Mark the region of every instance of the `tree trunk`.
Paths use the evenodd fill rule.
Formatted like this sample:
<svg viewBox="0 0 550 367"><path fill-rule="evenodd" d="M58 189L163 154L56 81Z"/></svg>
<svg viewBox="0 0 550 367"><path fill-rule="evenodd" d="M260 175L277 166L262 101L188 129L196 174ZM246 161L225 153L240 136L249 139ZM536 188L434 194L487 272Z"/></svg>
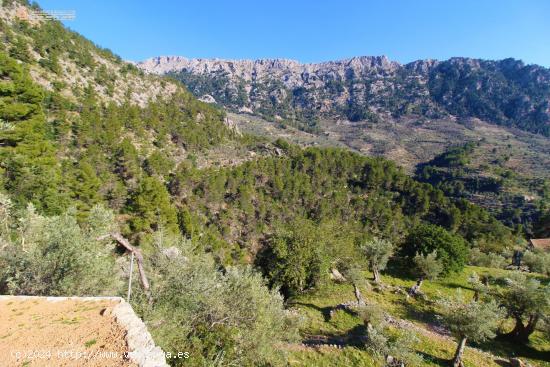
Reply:
<svg viewBox="0 0 550 367"><path fill-rule="evenodd" d="M367 330L367 334L366 332L367 338L370 338L370 336L372 333L374 329L371 322L369 321L364 321L364 324Z"/></svg>
<svg viewBox="0 0 550 367"><path fill-rule="evenodd" d="M526 328L527 335L526 338L527 340L529 337L536 329L537 324L539 320L539 315L537 314L530 316L528 324Z"/></svg>
<svg viewBox="0 0 550 367"><path fill-rule="evenodd" d="M365 306L366 304L364 299L357 285L354 282L353 286L356 299L359 306Z"/></svg>
<svg viewBox="0 0 550 367"><path fill-rule="evenodd" d="M421 286L423 282L424 278L422 277L420 277L415 285L410 288L409 293L412 296L418 295L420 292Z"/></svg>
<svg viewBox="0 0 550 367"><path fill-rule="evenodd" d="M379 270L378 270L377 266L373 265L371 266L373 273L373 279L375 283L379 284L381 282Z"/></svg>
<svg viewBox="0 0 550 367"><path fill-rule="evenodd" d="M463 365L462 359L466 344L467 338L463 336L459 343L452 362L452 366L455 367L462 367Z"/></svg>
<svg viewBox="0 0 550 367"><path fill-rule="evenodd" d="M527 325L524 325L523 321L520 316L515 316L515 324L514 329L509 333L505 335L517 341L523 343L527 343L530 336L535 330L539 319L539 315L530 315Z"/></svg>

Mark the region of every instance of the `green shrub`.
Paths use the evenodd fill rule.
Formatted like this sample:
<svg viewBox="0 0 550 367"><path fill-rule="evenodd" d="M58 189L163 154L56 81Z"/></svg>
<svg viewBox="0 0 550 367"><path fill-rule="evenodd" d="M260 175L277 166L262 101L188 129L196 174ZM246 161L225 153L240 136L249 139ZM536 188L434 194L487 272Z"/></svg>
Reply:
<svg viewBox="0 0 550 367"><path fill-rule="evenodd" d="M82 227L77 224L74 211L59 216L45 217L38 215L31 204L13 230L12 240L6 244L0 254L0 293L22 295L69 296L78 295L116 295L119 288L111 245L97 240L98 236L106 233L113 223L113 214L101 207L94 207L90 215L93 219Z"/></svg>
<svg viewBox="0 0 550 367"><path fill-rule="evenodd" d="M503 268L509 263L504 256L492 252L486 253L477 248L475 248L470 251L470 257L469 264L475 266L487 267L492 268Z"/></svg>
<svg viewBox="0 0 550 367"><path fill-rule="evenodd" d="M549 276L550 274L550 253L542 251L526 251L522 259L523 263L529 267L530 271L540 273Z"/></svg>
<svg viewBox="0 0 550 367"><path fill-rule="evenodd" d="M322 235L313 222L305 220L296 220L293 224L286 226L280 226L274 235L270 238L268 248L263 256L265 260L264 268L273 286L280 287L285 295L289 296L316 286L328 272L329 263L326 239Z"/></svg>
<svg viewBox="0 0 550 367"><path fill-rule="evenodd" d="M176 361L174 365L195 366L214 365L263 366L285 366L284 351L276 346L289 341L294 341L297 335L294 320L284 309L282 296L275 290L269 290L260 274L248 268L227 268L224 273L219 270L211 256L194 251L191 241L176 240L170 243L176 250L171 254L161 251L156 252L152 260L152 266L156 274L152 278L154 302L152 311L146 311L145 317L152 326L151 330L157 342L168 352L193 351L192 359ZM170 242L164 239L165 246Z"/></svg>
<svg viewBox="0 0 550 367"><path fill-rule="evenodd" d="M448 274L452 272L459 272L464 268L468 254L468 248L466 242L459 236L450 232L439 226L428 224L420 224L411 231L406 240L402 251L404 255L412 261L417 254L421 254L426 255L437 250L437 257L443 265L443 274Z"/></svg>

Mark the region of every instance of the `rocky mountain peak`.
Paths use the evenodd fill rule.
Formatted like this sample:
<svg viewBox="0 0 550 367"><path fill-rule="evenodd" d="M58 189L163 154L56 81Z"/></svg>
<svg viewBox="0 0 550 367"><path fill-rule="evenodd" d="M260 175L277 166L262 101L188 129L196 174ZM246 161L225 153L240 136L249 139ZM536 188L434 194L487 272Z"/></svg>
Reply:
<svg viewBox="0 0 550 367"><path fill-rule="evenodd" d="M384 116L420 115L430 118L452 115L460 117L474 117L494 123L521 127L525 130L550 135L550 70L536 65L526 65L519 60L509 59L496 61L457 57L444 61L428 59L415 61L405 64L389 60L386 56L362 56L341 60L316 63L306 63L285 59L236 60L210 59L192 59L176 56L163 56L146 60L137 64L144 72L160 74L171 73L182 81L198 97L209 95L217 103L235 111L252 111L270 119L309 120L321 117L336 119L346 118L352 121L369 120L375 121Z"/></svg>
<svg viewBox="0 0 550 367"><path fill-rule="evenodd" d="M149 73L162 74L177 71L185 70L193 72L205 73L216 72L227 72L240 75L246 79L251 79L251 73L273 72L278 73L317 73L325 71L331 71L349 69L362 72L360 73L375 71L394 71L402 66L399 62L391 61L385 56L364 56L341 60L316 63L301 63L295 60L287 59L230 60L218 59L192 59L179 56L159 56L148 59L137 64L141 69Z"/></svg>

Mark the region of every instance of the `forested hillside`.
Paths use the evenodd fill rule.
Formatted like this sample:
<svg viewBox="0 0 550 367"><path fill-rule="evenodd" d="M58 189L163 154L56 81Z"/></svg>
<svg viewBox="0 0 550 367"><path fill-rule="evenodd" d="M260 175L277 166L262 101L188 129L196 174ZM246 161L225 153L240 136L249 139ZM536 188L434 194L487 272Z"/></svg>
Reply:
<svg viewBox="0 0 550 367"><path fill-rule="evenodd" d="M416 169L416 178L421 181L428 182L444 191L448 195L458 198L463 198L486 208L502 222L523 232L528 236L539 234L544 214L550 209L550 180L546 177L540 177L522 174L520 168L514 170L507 167L507 162L515 158L511 148L508 154L501 154L496 147L492 148L486 141L478 141L454 146L425 163L419 164Z"/></svg>
<svg viewBox="0 0 550 367"><path fill-rule="evenodd" d="M395 349L394 327L375 323L371 311L383 316L364 302L361 292L376 301L378 294L402 305L410 300L405 286L383 287L386 265L396 284L419 274L418 264L432 261L443 270L437 274L420 275L421 281L456 276L469 264L504 267L515 249L526 244L520 233L502 223L486 210L462 198L448 196L448 185L423 183L406 174L395 162L334 148L304 148L281 139L273 140L241 133L229 123L223 110L199 101L177 81L145 74L55 21L22 17L39 9L17 1L4 1L0 13L0 184L0 293L46 295L123 295L129 269L128 260L110 237L120 234L142 252L151 287L134 283L132 305L148 324L158 344L168 351L191 351L191 360L171 360L172 365L288 366L290 354L302 347L316 319L295 303L331 288L334 279L354 287L357 305L332 305L352 318L348 325L363 320L346 347L379 366L389 353L410 366L431 353L432 344ZM491 331L497 319L522 326L528 318L532 332L508 336L524 345L534 332L543 349L548 345L542 330L546 325L548 257L531 255L532 281L529 287L537 302L514 319L495 309L490 291L483 294L491 305L483 308ZM415 305L443 315L448 306L420 299ZM495 291L510 292L504 280L490 279ZM438 184L431 175L421 179ZM366 277L374 274L372 288Z"/></svg>
<svg viewBox="0 0 550 367"><path fill-rule="evenodd" d="M475 143L475 158L463 167L469 172L459 181L484 182L491 180L501 183L492 187L467 183L461 191L445 191L457 198L465 198L483 207L527 237L535 235L538 221L549 207L544 192L549 176L550 153L548 104L550 74L547 68L511 59L497 61L455 58L446 61L422 60L402 65L383 57L363 57L313 64L303 64L290 60L226 60L190 59L173 56L154 58L138 63L138 67L150 73L165 74L182 81L195 96L230 110L242 131L273 137L283 137L302 145L344 146L367 155L381 156L395 161L411 173L421 169L437 156L464 144ZM432 177L429 182L436 184L440 181Z"/></svg>

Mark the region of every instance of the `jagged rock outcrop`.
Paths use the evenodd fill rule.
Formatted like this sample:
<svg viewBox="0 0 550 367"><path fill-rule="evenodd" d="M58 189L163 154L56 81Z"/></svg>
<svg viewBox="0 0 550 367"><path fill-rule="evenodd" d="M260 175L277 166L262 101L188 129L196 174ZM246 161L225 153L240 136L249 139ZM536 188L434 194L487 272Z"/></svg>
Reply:
<svg viewBox="0 0 550 367"><path fill-rule="evenodd" d="M521 61L510 59L491 61L463 58L453 58L447 61L421 60L402 65L383 56L366 56L314 64L303 64L293 60L281 59L250 60L192 59L175 56L163 56L149 59L136 65L144 71L159 74L170 74L181 80L197 96L209 95L213 100L231 110L250 112L272 120L291 120L305 122L310 125L318 118L345 119L352 121L369 120L373 121L406 115L415 115L430 118L449 116L476 117L499 125L512 126L532 132L550 135L550 69L535 65L526 65Z"/></svg>

